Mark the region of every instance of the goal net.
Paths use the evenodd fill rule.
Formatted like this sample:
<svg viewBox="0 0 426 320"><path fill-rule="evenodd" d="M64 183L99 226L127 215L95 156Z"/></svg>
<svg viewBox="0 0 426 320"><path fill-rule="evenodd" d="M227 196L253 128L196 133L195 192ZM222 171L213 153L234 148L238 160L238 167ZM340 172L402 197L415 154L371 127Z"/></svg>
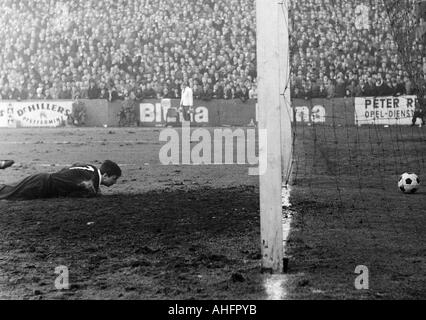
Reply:
<svg viewBox="0 0 426 320"><path fill-rule="evenodd" d="M402 173L415 173L422 184L426 177L426 128L422 126L420 102L425 93L425 40L422 30L424 20L419 16L415 1L343 1L324 0L320 1L291 1L290 17L291 101L293 112L293 138L292 171L288 178L291 191L291 207L286 210L294 214L287 254L295 257L296 269L302 271L320 268L329 260L336 269L364 263L385 268L386 261L395 268L392 258L401 261L411 274L422 271L420 266L407 263L424 251L425 199L426 189L422 185L415 194L403 193L398 185Z"/></svg>
<svg viewBox="0 0 426 320"><path fill-rule="evenodd" d="M291 102L293 113L293 162L290 183L295 188L306 187L305 196L312 200L323 195L337 206L362 205L364 198L371 198L373 193L380 196L378 200L384 200L397 190L398 176L405 172L412 172L422 176L425 168L426 144L419 99L423 99L425 92L424 70L426 66L424 39L418 31L422 23L416 13L416 1L326 1L302 2L292 1L290 10ZM314 30L315 23L319 27Z"/></svg>

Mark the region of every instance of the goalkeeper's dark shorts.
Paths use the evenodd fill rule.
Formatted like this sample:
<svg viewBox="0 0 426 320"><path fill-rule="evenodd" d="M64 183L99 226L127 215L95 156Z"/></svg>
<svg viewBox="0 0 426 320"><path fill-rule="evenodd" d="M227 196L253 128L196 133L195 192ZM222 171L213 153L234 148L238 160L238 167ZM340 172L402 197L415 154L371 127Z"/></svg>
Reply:
<svg viewBox="0 0 426 320"><path fill-rule="evenodd" d="M40 173L28 177L13 185L4 185L0 184L0 200L27 200L45 198L49 198L51 195L51 183L50 174L44 173Z"/></svg>

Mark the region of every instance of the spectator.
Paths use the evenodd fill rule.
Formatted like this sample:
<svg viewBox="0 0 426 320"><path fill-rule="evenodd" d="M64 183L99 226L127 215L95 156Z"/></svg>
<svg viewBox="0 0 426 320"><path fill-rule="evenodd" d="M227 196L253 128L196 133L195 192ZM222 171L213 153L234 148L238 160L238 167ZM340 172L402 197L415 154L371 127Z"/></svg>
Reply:
<svg viewBox="0 0 426 320"><path fill-rule="evenodd" d="M311 93L312 97L316 98L320 97L320 86L317 81L313 81L315 82L312 82L311 89Z"/></svg>
<svg viewBox="0 0 426 320"><path fill-rule="evenodd" d="M1 90L1 98L4 99L10 99L11 97L11 92L9 88L8 83L4 83L3 86L3 88Z"/></svg>
<svg viewBox="0 0 426 320"><path fill-rule="evenodd" d="M212 99L213 97L213 92L210 88L208 84L206 83L203 87L203 88L200 99L201 98L203 100L208 101Z"/></svg>
<svg viewBox="0 0 426 320"><path fill-rule="evenodd" d="M89 94L89 85L85 83L82 83L80 86L81 90L80 91L80 99L89 99L88 92Z"/></svg>
<svg viewBox="0 0 426 320"><path fill-rule="evenodd" d="M253 83L249 91L249 99L257 99L257 85L256 83L257 82Z"/></svg>
<svg viewBox="0 0 426 320"><path fill-rule="evenodd" d="M87 93L88 98L91 99L99 99L100 95L100 91L98 87L96 85L94 81L90 81L89 86Z"/></svg>
<svg viewBox="0 0 426 320"><path fill-rule="evenodd" d="M241 90L240 97L241 101L245 102L250 99L249 92L246 86L243 85L241 88Z"/></svg>
<svg viewBox="0 0 426 320"><path fill-rule="evenodd" d="M291 94L292 97L298 99L304 99L306 95L305 94L303 89L298 87L297 85L293 90Z"/></svg>
<svg viewBox="0 0 426 320"><path fill-rule="evenodd" d="M38 87L40 88L37 88L35 97L33 98L40 100L46 99L46 97L43 92L43 88L42 87Z"/></svg>
<svg viewBox="0 0 426 320"><path fill-rule="evenodd" d="M150 83L147 83L146 88L146 89L143 93L144 98L147 99L155 99L157 97L157 93L156 92L152 87Z"/></svg>
<svg viewBox="0 0 426 320"><path fill-rule="evenodd" d="M232 89L229 83L228 82L225 86L224 91L223 98L227 100L232 99L233 99L233 94Z"/></svg>
<svg viewBox="0 0 426 320"><path fill-rule="evenodd" d="M115 86L110 86L112 87L108 90L109 92L109 101L112 102L119 100L123 100L123 97L119 95L119 94Z"/></svg>
<svg viewBox="0 0 426 320"><path fill-rule="evenodd" d="M12 87L14 88L10 91L9 96L12 100L20 100L21 93L19 89L16 87Z"/></svg>
<svg viewBox="0 0 426 320"><path fill-rule="evenodd" d="M140 101L144 99L143 92L143 90L141 86L139 86L136 90L135 95L136 99Z"/></svg>
<svg viewBox="0 0 426 320"><path fill-rule="evenodd" d="M170 99L175 98L173 94L171 93L167 87L164 87L161 94L161 98L164 99Z"/></svg>
<svg viewBox="0 0 426 320"><path fill-rule="evenodd" d="M49 92L48 95L49 98L52 99L56 100L60 98L59 97L60 90L58 86L57 82L56 82L52 84L52 85L48 91Z"/></svg>
<svg viewBox="0 0 426 320"><path fill-rule="evenodd" d="M346 92L345 97L360 97L361 95L361 90L359 86L360 85L357 85L355 80L351 80L350 84L346 87Z"/></svg>
<svg viewBox="0 0 426 320"><path fill-rule="evenodd" d="M334 98L336 95L335 85L333 84L332 80L328 80L325 87L327 95L326 97L329 99Z"/></svg>
<svg viewBox="0 0 426 320"><path fill-rule="evenodd" d="M384 81L381 75L378 75L377 80L375 86L375 96L385 96L391 94L390 89L386 83Z"/></svg>
<svg viewBox="0 0 426 320"><path fill-rule="evenodd" d="M394 96L400 96L405 94L405 87L402 83L398 83L396 79L394 78L392 78L391 85L391 94Z"/></svg>
<svg viewBox="0 0 426 320"><path fill-rule="evenodd" d="M13 92L22 91L22 83L28 94L28 98L37 96L35 91L42 83L44 95L54 98L62 94L62 84L69 83L70 96L97 97L103 89L100 85L97 95L93 93L87 82L106 83L105 91L116 87L110 95L112 99L123 99L126 92L136 91L143 80L152 88L151 96L156 98L166 84L174 97L180 97L180 86L183 79L197 79L201 90L207 82L215 96L230 99L240 95L238 85L245 84L249 90L249 97L256 97L256 39L254 2L250 0L219 0L207 3L203 0L189 0L175 1L167 0L151 1L127 0L118 4L115 0L96 1L6 0L0 2L0 46L5 49L0 52L0 92L3 99L18 96ZM368 81L368 76L379 72L385 74L394 73L404 79L406 72L401 62L382 3L368 0L346 1L322 0L294 1L290 2L291 17L290 25L294 26L290 40L291 88L299 87L296 91L310 91L310 98L322 94L320 88L325 76L334 81L336 96L343 96L352 82ZM425 47L421 42L412 44L419 57L416 65L419 70L426 70ZM361 21L355 13L361 6L369 12ZM302 80L308 78L313 84L310 90L302 87ZM405 93L411 93L413 85L405 80ZM392 77L384 76L383 81L392 87ZM364 85L375 89L375 80Z"/></svg>
<svg viewBox="0 0 426 320"><path fill-rule="evenodd" d="M216 82L213 87L213 98L216 99L222 99L224 98L224 94L223 87L218 83L220 82Z"/></svg>
<svg viewBox="0 0 426 320"><path fill-rule="evenodd" d="M193 95L195 99L200 99L202 94L202 88L195 82L192 87L193 89Z"/></svg>
<svg viewBox="0 0 426 320"><path fill-rule="evenodd" d="M100 89L99 99L108 100L109 100L110 96L108 89L105 87Z"/></svg>
<svg viewBox="0 0 426 320"><path fill-rule="evenodd" d="M376 88L374 81L372 77L368 77L368 79L365 83L364 87L362 88L363 94L363 96L369 97L372 96L376 96L376 91L375 86Z"/></svg>
<svg viewBox="0 0 426 320"><path fill-rule="evenodd" d="M30 100L35 98L36 94L34 87L30 84L27 84L27 90L26 88L27 95L27 99L31 99Z"/></svg>
<svg viewBox="0 0 426 320"><path fill-rule="evenodd" d="M327 90L324 84L322 83L321 82L319 90L319 94L318 97L321 98L327 98Z"/></svg>
<svg viewBox="0 0 426 320"><path fill-rule="evenodd" d="M411 81L408 77L405 77L404 80L405 86L405 90L406 94L411 95L413 92L413 85Z"/></svg>
<svg viewBox="0 0 426 320"><path fill-rule="evenodd" d="M66 84L63 84L58 94L58 98L61 99L72 99L72 95L70 90L68 89Z"/></svg>
<svg viewBox="0 0 426 320"><path fill-rule="evenodd" d="M343 77L343 74L341 73L340 72L338 76L337 76L335 88L335 96L338 97L344 97L346 94L346 82Z"/></svg>
<svg viewBox="0 0 426 320"><path fill-rule="evenodd" d="M18 100L25 100L29 99L29 93L26 88L25 89L22 85L21 87L20 94Z"/></svg>

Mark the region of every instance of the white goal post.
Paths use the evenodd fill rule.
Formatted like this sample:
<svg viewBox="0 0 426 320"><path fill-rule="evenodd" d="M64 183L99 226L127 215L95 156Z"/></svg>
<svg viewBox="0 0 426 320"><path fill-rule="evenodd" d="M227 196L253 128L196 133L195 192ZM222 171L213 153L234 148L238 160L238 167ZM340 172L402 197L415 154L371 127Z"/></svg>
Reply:
<svg viewBox="0 0 426 320"><path fill-rule="evenodd" d="M265 130L267 137L266 145L259 144L260 161L266 161L260 164L261 169L266 167L266 172L260 175L260 195L262 270L280 274L283 270L283 262L284 250L283 246L282 193L283 177L287 178L290 172L292 147L291 110L289 103L289 49L288 0L256 0L258 93L258 131Z"/></svg>

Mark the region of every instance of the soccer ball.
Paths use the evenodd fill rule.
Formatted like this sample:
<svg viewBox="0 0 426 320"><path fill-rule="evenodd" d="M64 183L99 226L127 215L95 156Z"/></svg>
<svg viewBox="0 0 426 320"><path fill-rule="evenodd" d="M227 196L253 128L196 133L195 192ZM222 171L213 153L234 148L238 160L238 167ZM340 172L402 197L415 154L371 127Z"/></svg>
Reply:
<svg viewBox="0 0 426 320"><path fill-rule="evenodd" d="M400 176L398 183L399 190L400 189L403 193L413 193L417 192L420 186L420 180L418 176L416 174L412 173L405 173Z"/></svg>

